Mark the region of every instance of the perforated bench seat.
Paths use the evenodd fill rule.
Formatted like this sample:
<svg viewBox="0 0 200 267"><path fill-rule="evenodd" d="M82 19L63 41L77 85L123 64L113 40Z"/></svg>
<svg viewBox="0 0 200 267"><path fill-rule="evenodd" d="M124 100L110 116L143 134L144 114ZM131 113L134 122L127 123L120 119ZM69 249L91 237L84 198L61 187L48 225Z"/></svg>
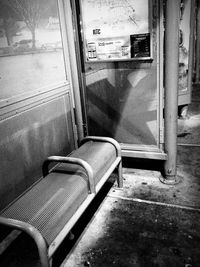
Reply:
<svg viewBox="0 0 200 267"><path fill-rule="evenodd" d="M90 165L93 171L94 182L96 186L97 185L99 181L112 164L115 162L116 158L116 150L114 146L110 143L103 142L93 141L90 140L73 152L70 156L73 157L82 159ZM75 166L69 166L69 164L60 164L59 166L54 169L54 171L59 171L63 172L71 170L70 169L74 171Z"/></svg>
<svg viewBox="0 0 200 267"><path fill-rule="evenodd" d="M55 238L85 199L86 199L88 195L88 191L87 178L85 174L79 171L78 175L73 173L68 174L56 173L50 173L47 178L43 179L38 183L34 187L15 202L0 215L6 218L14 219L28 223L35 227L42 235L45 239L49 246Z"/></svg>
<svg viewBox="0 0 200 267"><path fill-rule="evenodd" d="M43 267L49 267L52 256L60 244L79 218L116 167L118 168L118 185L122 188L122 173L121 152L119 144L113 138L93 137L86 137L82 142L80 147L76 150L68 157L51 156L43 163L43 171L44 179L42 179L0 213L0 224L8 226L27 233L33 238L37 246L41 263ZM52 163L58 163L49 173L49 165Z"/></svg>

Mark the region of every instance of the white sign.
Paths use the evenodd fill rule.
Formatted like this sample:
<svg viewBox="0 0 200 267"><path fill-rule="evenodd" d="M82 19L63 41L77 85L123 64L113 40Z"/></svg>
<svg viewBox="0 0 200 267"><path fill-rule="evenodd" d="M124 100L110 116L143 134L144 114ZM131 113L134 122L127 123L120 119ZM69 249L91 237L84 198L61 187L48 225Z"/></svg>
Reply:
<svg viewBox="0 0 200 267"><path fill-rule="evenodd" d="M86 59L87 61L117 59L129 59L132 57L131 50L131 36L137 34L149 34L149 0L81 0L82 8L83 28L85 43Z"/></svg>

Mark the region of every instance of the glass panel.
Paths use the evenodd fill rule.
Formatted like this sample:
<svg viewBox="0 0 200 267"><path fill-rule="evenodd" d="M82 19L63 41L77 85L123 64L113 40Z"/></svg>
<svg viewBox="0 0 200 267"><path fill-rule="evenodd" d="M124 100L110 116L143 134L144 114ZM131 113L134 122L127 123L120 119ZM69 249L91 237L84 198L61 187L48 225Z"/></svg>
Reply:
<svg viewBox="0 0 200 267"><path fill-rule="evenodd" d="M43 87L62 81L66 79L60 29L58 14L57 1L53 0L9 0L0 2L0 100L5 99Z"/></svg>
<svg viewBox="0 0 200 267"><path fill-rule="evenodd" d="M179 94L186 93L187 93L188 87L188 70L189 52L190 24L191 1L181 1L181 15L180 28L180 32L179 55Z"/></svg>
<svg viewBox="0 0 200 267"><path fill-rule="evenodd" d="M156 83L156 67L149 63L138 64L140 63L116 63L95 63L89 64L86 76L86 87L88 114L88 123L89 135L97 135L110 136L114 138L118 141L126 144L151 145L153 146L157 144L158 137L157 134L157 115L158 103Z"/></svg>
<svg viewBox="0 0 200 267"><path fill-rule="evenodd" d="M86 82L86 100L89 135L109 136L114 138L128 147L132 145L137 148L142 147L146 150L146 145L156 148L159 144L158 127L159 129L158 112L159 108L158 79L159 71L157 54L159 49L158 40L158 29L157 18L158 6L156 1L143 0L119 1L118 0L108 1L83 0L79 2L82 4L82 24L83 35L87 40L82 40L91 45L90 47L86 45L84 59L84 67ZM115 36L123 36L124 33L128 37L129 41L128 45L130 54L125 58L119 57L117 61L115 56L111 56L115 51ZM111 31L110 35L112 40L103 43L99 40L107 34L107 28ZM88 17L84 5L85 3L97 12ZM98 45L105 48L102 54L100 47L97 51L95 46L98 41ZM146 44L149 36L151 37L151 46ZM123 11L123 16L116 15ZM148 56L151 49L151 57ZM98 13L98 17L93 15ZM133 49L136 53L131 53Z"/></svg>

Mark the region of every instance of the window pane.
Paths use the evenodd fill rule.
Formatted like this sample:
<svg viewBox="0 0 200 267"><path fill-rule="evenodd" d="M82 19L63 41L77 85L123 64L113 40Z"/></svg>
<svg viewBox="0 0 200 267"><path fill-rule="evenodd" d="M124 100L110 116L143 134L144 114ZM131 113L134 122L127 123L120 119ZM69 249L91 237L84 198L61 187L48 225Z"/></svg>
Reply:
<svg viewBox="0 0 200 267"><path fill-rule="evenodd" d="M7 0L0 2L0 100L5 99L43 87L47 87L52 84L66 80L66 76L65 71L60 29L58 14L57 0Z"/></svg>

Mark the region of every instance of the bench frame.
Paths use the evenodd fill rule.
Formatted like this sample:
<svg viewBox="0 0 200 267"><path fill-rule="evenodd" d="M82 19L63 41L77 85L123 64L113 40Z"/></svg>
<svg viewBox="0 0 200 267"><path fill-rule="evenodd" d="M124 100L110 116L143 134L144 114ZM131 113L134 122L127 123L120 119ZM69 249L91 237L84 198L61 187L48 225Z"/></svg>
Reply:
<svg viewBox="0 0 200 267"><path fill-rule="evenodd" d="M87 197L70 219L68 221L64 227L51 244L48 247L45 240L40 232L34 227L31 224L17 220L7 218L0 216L0 224L10 227L14 229L10 235L14 232L14 239L22 232L27 233L34 241L37 247L41 263L43 267L51 267L51 260L54 253L75 224L81 216L91 202L94 198L96 194L101 188L106 181L115 169L118 168L118 177L117 181L118 183L118 187L123 187L122 169L122 165L121 150L120 145L113 138L104 137L88 136L82 140L81 145L89 141L102 142L109 142L115 147L116 151L116 159L111 165L106 172L101 178L97 185L95 187L93 176L93 172L91 166L87 162L83 160L78 158L53 156L49 157L44 161L43 168L43 177L47 176L49 172L48 167L51 162L77 164L84 168L86 172L88 179L89 193ZM0 250L2 250L1 246Z"/></svg>

